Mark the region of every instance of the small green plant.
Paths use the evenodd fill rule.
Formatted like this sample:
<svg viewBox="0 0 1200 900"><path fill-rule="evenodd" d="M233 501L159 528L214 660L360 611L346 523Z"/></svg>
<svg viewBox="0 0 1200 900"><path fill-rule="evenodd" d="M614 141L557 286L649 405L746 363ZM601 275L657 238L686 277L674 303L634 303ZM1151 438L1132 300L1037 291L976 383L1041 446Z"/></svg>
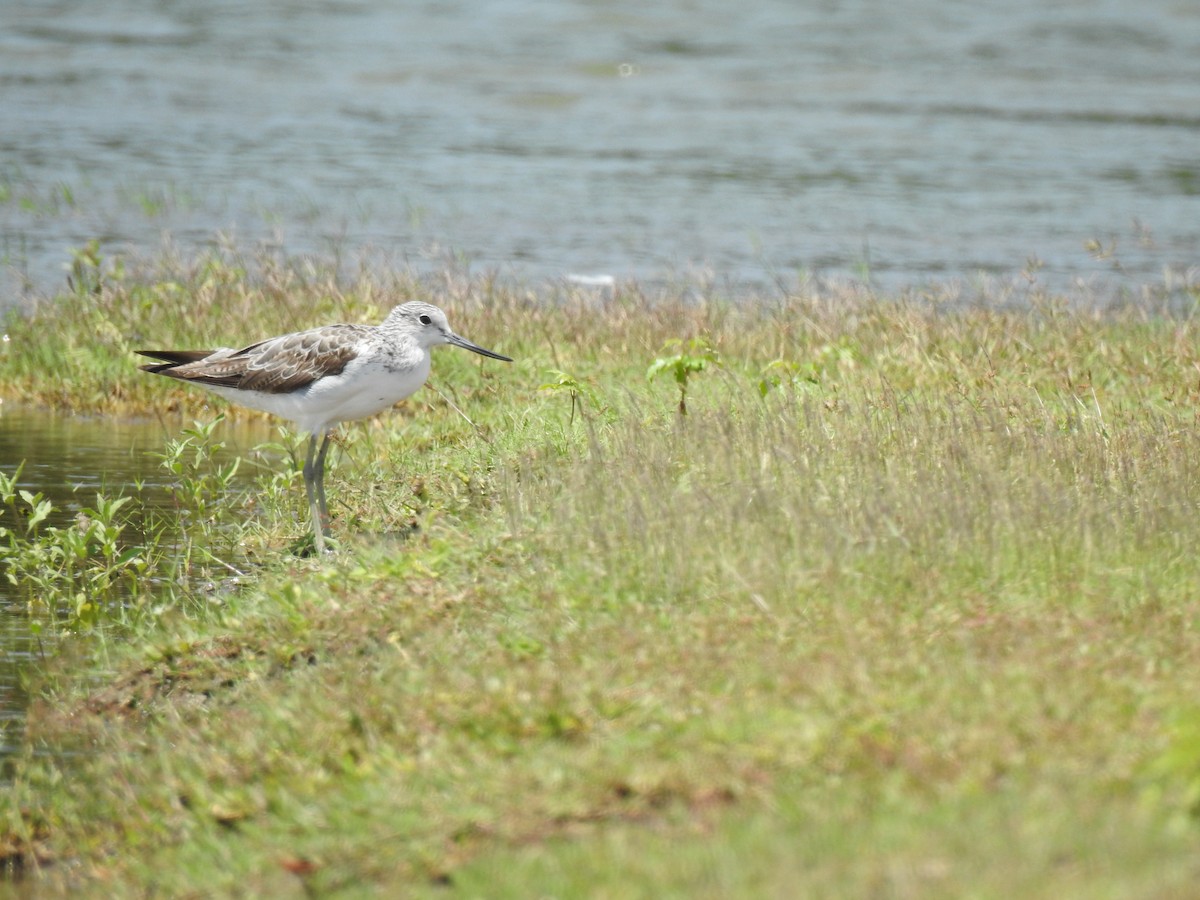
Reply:
<svg viewBox="0 0 1200 900"><path fill-rule="evenodd" d="M765 399L769 393L788 387L795 388L804 388L814 386L818 380L813 374L809 365L781 359L776 359L769 363L761 370L757 383L758 393Z"/></svg>
<svg viewBox="0 0 1200 900"><path fill-rule="evenodd" d="M80 296L99 293L103 283L103 258L100 252L99 241L93 238L82 247L71 250L72 260L70 271L67 277L68 285L73 292Z"/></svg>
<svg viewBox="0 0 1200 900"><path fill-rule="evenodd" d="M596 398L594 389L574 376L560 370L550 370L550 374L553 380L539 386L539 390L558 394L567 393L571 401L571 408L569 424L573 424L577 409L581 411L585 400L596 404Z"/></svg>
<svg viewBox="0 0 1200 900"><path fill-rule="evenodd" d="M661 351L664 355L656 359L649 367L646 374L649 380L653 380L665 374L670 374L674 379L679 389L678 411L682 415L687 415L686 399L689 381L692 377L706 370L709 365L720 366L719 354L706 337L691 338L685 343L678 339L671 339L664 344Z"/></svg>
<svg viewBox="0 0 1200 900"><path fill-rule="evenodd" d="M161 457L163 469L178 477L175 494L179 507L189 513L214 521L220 517L223 506L219 501L225 498L235 480L241 459L235 459L223 465L215 464L214 457L225 448L224 442L215 439L212 434L225 417L219 416L207 423L194 422L193 426L184 430L182 439L169 441Z"/></svg>
<svg viewBox="0 0 1200 900"><path fill-rule="evenodd" d="M757 385L760 396L765 397L772 391L787 388L794 390L810 390L834 373L855 367L856 361L855 348L843 340L816 348L805 362L777 359L767 364L760 372Z"/></svg>
<svg viewBox="0 0 1200 900"><path fill-rule="evenodd" d="M171 493L177 504L165 514L131 505L134 495L113 498L98 494L93 505L81 509L69 521L45 494L18 487L22 466L10 475L0 474L0 575L32 611L68 628L92 625L104 614L121 618L153 597L155 609L173 605L198 584L212 581L212 572L243 574L225 559L237 552L246 525L231 516L240 459L219 463L214 457L225 445L212 437L218 421L195 425L168 446L161 464L176 477ZM32 619L31 628L40 629L40 621ZM133 486L139 496L142 485Z"/></svg>
<svg viewBox="0 0 1200 900"><path fill-rule="evenodd" d="M182 439L169 441L161 457L161 466L175 477L172 494L175 499L174 515L180 525L176 532L181 543L179 559L190 562L197 551L202 559L217 563L228 570L237 571L229 562L215 554L223 546L227 555L234 554L246 527L245 520L231 515L240 505L236 496L237 477L241 458L219 463L217 457L225 448L225 443L215 438L214 432L225 416L218 416L208 423L196 422L184 431Z"/></svg>
<svg viewBox="0 0 1200 900"><path fill-rule="evenodd" d="M130 497L108 498L98 494L94 507L80 509L72 523L63 527L46 524L56 512L54 505L40 492L36 493L16 487L22 466L9 477L0 473L0 514L15 526L0 525L0 572L32 609L66 617L68 626L93 621L98 610L120 593L136 595L148 570L142 547L125 545L121 538L128 521L120 511L130 501Z"/></svg>

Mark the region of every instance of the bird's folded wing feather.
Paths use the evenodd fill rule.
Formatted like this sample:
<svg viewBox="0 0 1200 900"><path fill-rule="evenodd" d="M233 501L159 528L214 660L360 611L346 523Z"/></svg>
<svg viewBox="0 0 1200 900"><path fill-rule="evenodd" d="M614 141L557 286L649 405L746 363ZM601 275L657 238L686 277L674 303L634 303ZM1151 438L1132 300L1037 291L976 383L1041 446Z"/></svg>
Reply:
<svg viewBox="0 0 1200 900"><path fill-rule="evenodd" d="M160 364L144 367L147 371L201 384L272 393L286 393L301 389L321 378L340 374L350 360L359 354L360 339L367 334L360 325L331 325L263 341L235 351L217 351L200 356L203 351L138 351L143 355L165 361Z"/></svg>

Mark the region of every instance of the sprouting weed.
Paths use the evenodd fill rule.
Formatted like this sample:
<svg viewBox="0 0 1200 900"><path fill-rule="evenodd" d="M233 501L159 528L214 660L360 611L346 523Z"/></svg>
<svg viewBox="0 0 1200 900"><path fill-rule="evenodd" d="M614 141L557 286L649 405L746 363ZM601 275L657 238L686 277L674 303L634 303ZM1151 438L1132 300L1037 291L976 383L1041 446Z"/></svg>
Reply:
<svg viewBox="0 0 1200 900"><path fill-rule="evenodd" d="M32 612L68 629L91 625L103 618L119 618L154 598L156 608L174 605L191 592L191 585L212 581L212 572L241 574L227 559L237 552L246 524L236 516L235 482L240 460L221 462L215 456L225 446L212 437L219 420L188 429L181 440L171 442L162 456L162 465L176 477L171 492L176 504L164 519L132 502L143 494L140 485L133 486L134 495L113 498L98 494L93 505L81 508L70 521L41 493L18 487L22 466L10 475L0 474L0 576ZM40 629L44 623L31 617L31 628ZM136 516L140 527L130 527Z"/></svg>
<svg viewBox="0 0 1200 900"><path fill-rule="evenodd" d="M224 442L214 439L213 432L224 416L219 416L208 423L195 422L191 428L185 429L181 439L169 441L161 459L162 467L176 477L174 494L179 511L215 524L229 507L225 500L235 480L240 463L240 458L220 465L215 458L225 447Z"/></svg>
<svg viewBox="0 0 1200 900"><path fill-rule="evenodd" d="M103 267L104 261L98 240L92 239L83 246L72 250L72 260L67 278L68 287L79 297L99 293L103 285Z"/></svg>
<svg viewBox="0 0 1200 900"><path fill-rule="evenodd" d="M582 412L584 401L591 402L595 407L599 405L594 388L576 377L560 370L549 370L552 380L539 386L539 390L555 393L567 393L571 400L571 410L569 424L573 424L577 408Z"/></svg>
<svg viewBox="0 0 1200 900"><path fill-rule="evenodd" d="M40 494L15 487L21 467L11 476L0 475L0 517L13 524L0 524L0 573L31 609L66 617L68 627L91 621L99 609L120 594L127 595L139 593L146 570L142 547L127 547L121 539L128 520L121 511L132 498L106 498L97 494L95 506L81 509L69 525L59 526L46 524L56 511L51 501Z"/></svg>
<svg viewBox="0 0 1200 900"><path fill-rule="evenodd" d="M668 355L661 356L652 363L647 370L647 379L652 380L666 373L672 375L679 389L679 398L678 409L681 415L687 415L686 398L689 380L693 376L703 371L710 365L721 366L719 354L706 337L691 338L685 343L678 339L671 339L664 344L661 352Z"/></svg>
<svg viewBox="0 0 1200 900"><path fill-rule="evenodd" d="M761 370L757 384L759 395L765 398L771 391L784 389L801 390L810 390L841 370L853 368L857 360L855 348L842 340L836 343L824 344L814 349L804 361L777 359L769 363Z"/></svg>
<svg viewBox="0 0 1200 900"><path fill-rule="evenodd" d="M219 416L207 423L196 422L184 431L182 439L169 441L161 457L161 466L174 477L172 495L175 501L172 513L177 522L178 557L185 568L182 574L187 575L193 562L214 563L227 570L237 571L227 558L235 554L246 529L245 519L236 513L241 505L234 496L237 477L241 462L240 457L222 463L218 458L226 444L215 438L213 433L225 417Z"/></svg>

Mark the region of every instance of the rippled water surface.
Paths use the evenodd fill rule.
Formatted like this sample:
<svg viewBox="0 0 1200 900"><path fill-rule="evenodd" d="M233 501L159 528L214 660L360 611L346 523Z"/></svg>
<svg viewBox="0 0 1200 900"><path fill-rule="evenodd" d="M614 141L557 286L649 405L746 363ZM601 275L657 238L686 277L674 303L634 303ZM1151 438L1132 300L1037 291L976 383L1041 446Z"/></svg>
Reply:
<svg viewBox="0 0 1200 900"><path fill-rule="evenodd" d="M242 248L257 244L381 265L443 266L448 258L532 280L582 272L655 280L700 274L749 285L801 272L895 284L1016 274L1035 258L1043 281L1130 285L1181 276L1200 263L1200 4L1175 0L1015 0L1005 3L758 0L754 2L602 0L384 3L373 0L212 0L21 0L0 5L0 244L11 301L22 286L59 287L69 248L98 237L106 251L153 255L167 238L190 251L225 231Z"/></svg>

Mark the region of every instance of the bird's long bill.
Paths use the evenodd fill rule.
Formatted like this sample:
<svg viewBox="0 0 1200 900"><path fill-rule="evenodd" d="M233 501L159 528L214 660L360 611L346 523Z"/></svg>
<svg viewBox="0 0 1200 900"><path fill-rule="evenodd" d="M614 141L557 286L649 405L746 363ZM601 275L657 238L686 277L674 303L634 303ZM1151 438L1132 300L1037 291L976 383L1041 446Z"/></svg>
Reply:
<svg viewBox="0 0 1200 900"><path fill-rule="evenodd" d="M512 358L483 348L464 338L456 334L451 333L447 337L450 344L472 351L481 355L503 361L513 361Z"/></svg>

